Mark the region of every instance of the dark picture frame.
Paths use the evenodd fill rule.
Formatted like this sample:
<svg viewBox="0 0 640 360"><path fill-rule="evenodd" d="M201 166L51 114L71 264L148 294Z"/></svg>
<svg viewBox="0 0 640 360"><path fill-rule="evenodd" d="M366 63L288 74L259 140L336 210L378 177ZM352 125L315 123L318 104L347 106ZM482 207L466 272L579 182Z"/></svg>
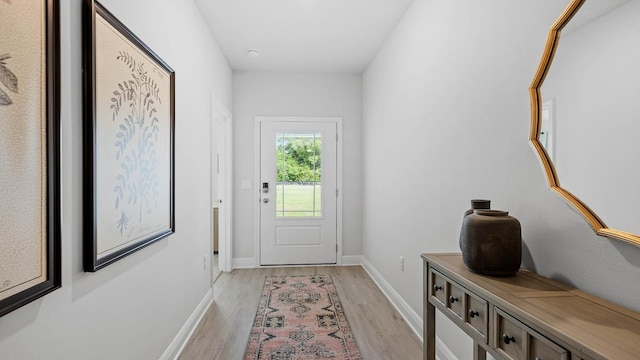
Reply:
<svg viewBox="0 0 640 360"><path fill-rule="evenodd" d="M60 162L60 77L59 0L41 0L22 2L0 1L0 21L3 25L3 38L0 42L0 154L3 169L0 175L0 215L3 219L0 229L0 258L3 268L0 274L0 317L15 310L61 287Z"/></svg>
<svg viewBox="0 0 640 360"><path fill-rule="evenodd" d="M84 271L94 272L127 256L175 232L174 190L175 96L175 72L129 29L96 0L85 0L83 12L84 123L84 250Z"/></svg>

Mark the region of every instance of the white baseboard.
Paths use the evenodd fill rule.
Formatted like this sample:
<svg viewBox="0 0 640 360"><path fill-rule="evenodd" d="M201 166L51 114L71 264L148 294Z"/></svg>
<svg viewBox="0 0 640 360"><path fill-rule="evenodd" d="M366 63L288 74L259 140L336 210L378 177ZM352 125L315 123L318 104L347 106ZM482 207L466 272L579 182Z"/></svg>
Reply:
<svg viewBox="0 0 640 360"><path fill-rule="evenodd" d="M366 258L362 257L362 266L379 288L408 324L419 338L423 341L423 323L422 319L384 278ZM439 360L458 360L444 343L436 336L436 358Z"/></svg>
<svg viewBox="0 0 640 360"><path fill-rule="evenodd" d="M443 342L436 336L436 359L441 360L458 360L455 356Z"/></svg>
<svg viewBox="0 0 640 360"><path fill-rule="evenodd" d="M364 256L362 260L362 265L365 270L392 304L405 320L420 339L423 339L423 323L420 317L400 295L383 277Z"/></svg>
<svg viewBox="0 0 640 360"><path fill-rule="evenodd" d="M342 259L342 265L345 266L362 265L362 261L363 257L360 255L354 255L352 256L343 256Z"/></svg>
<svg viewBox="0 0 640 360"><path fill-rule="evenodd" d="M213 289L209 289L180 330L159 360L173 360L177 359L203 317L213 300Z"/></svg>
<svg viewBox="0 0 640 360"><path fill-rule="evenodd" d="M261 266L258 266L255 258L232 258L232 269L246 269L257 268ZM342 265L347 266L362 265L362 255L355 255L351 256L342 256Z"/></svg>
<svg viewBox="0 0 640 360"><path fill-rule="evenodd" d="M232 270L235 269L250 269L259 267L257 263L255 258L233 258L232 261Z"/></svg>

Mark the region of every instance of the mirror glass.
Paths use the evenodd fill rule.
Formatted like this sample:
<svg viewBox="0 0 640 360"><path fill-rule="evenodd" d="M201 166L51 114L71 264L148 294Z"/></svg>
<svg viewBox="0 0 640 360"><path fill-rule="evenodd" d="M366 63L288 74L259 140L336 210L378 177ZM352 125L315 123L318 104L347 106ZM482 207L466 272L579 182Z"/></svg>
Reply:
<svg viewBox="0 0 640 360"><path fill-rule="evenodd" d="M549 158L553 163L560 186L577 197L610 228L617 229L634 234L640 234L640 207L636 206L640 196L640 0L586 0L576 14L562 30L556 52L540 91L541 98L539 142L546 150Z"/></svg>

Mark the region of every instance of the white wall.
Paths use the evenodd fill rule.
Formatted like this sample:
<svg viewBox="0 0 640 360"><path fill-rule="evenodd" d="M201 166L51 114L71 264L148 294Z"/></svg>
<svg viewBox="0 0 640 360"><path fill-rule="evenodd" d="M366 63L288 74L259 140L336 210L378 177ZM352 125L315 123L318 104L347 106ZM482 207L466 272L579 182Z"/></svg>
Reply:
<svg viewBox="0 0 640 360"><path fill-rule="evenodd" d="M493 208L508 210L522 222L524 246L523 259L525 267L639 311L640 248L618 241L596 236L584 221L559 198L548 190L542 169L527 142L530 119L528 88L539 63L549 27L562 11L567 2L554 0L525 1L503 0L476 1L414 0L401 22L365 72L363 79L363 255L417 313L421 315L421 261L418 254L426 252L457 252L462 215L472 198L488 198L493 200ZM452 325L440 318L438 334L459 359L471 358L470 342L461 344ZM398 255L405 258L405 272L399 270Z"/></svg>
<svg viewBox="0 0 640 360"><path fill-rule="evenodd" d="M192 1L174 0L102 0L103 4L127 25L176 71L176 230L175 234L95 273L84 273L82 269L82 140L81 1L61 1L61 16L62 102L61 106L62 217L62 261L63 281L62 288L34 302L0 318L0 357L4 360L53 359L159 359L188 318L210 289L210 269L203 270L203 255L210 252L210 230L209 175L210 171L209 130L209 99L212 92L227 108L231 106L231 70Z"/></svg>
<svg viewBox="0 0 640 360"><path fill-rule="evenodd" d="M260 72L233 72L234 160L234 249L233 258L238 259L256 259L255 244L254 208L257 192L255 183L252 190L241 189L241 182L245 180L254 181L255 151L254 136L255 116L290 116L343 117L343 204L343 255L362 255L361 214L361 158L362 152L361 133L362 119L361 76L349 74L264 73Z"/></svg>

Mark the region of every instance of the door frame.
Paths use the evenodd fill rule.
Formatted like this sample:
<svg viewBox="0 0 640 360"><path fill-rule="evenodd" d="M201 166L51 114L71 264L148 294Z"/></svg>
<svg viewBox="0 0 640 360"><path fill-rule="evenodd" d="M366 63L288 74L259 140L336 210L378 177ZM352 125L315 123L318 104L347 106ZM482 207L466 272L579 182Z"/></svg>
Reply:
<svg viewBox="0 0 640 360"><path fill-rule="evenodd" d="M336 184L338 192L336 200L336 240L337 244L336 263L339 266L343 264L343 238L342 234L343 230L343 148L342 117L336 117L268 116L255 116L254 121L254 190L255 199L254 206L254 243L255 265L256 269L262 267L260 258L261 232L261 191L260 187L261 145L261 123L266 122L332 122L336 124L336 129L338 137L336 145Z"/></svg>
<svg viewBox="0 0 640 360"><path fill-rule="evenodd" d="M210 202L211 216L210 257L213 257L213 208L218 205L214 203L214 185L217 174L218 166L218 135L220 130L224 131L225 143L225 150L224 169L219 169L224 172L225 182L225 189L223 197L224 201L224 226L225 230L224 235L224 239L219 239L219 250L218 265L219 269L225 272L233 271L232 264L233 243L232 245L233 231L233 157L232 151L233 147L232 119L232 115L227 108L211 94L210 119L210 155L211 163L210 186L211 191ZM212 276L214 271L212 259L209 263ZM217 117L223 119L223 122L216 121Z"/></svg>

